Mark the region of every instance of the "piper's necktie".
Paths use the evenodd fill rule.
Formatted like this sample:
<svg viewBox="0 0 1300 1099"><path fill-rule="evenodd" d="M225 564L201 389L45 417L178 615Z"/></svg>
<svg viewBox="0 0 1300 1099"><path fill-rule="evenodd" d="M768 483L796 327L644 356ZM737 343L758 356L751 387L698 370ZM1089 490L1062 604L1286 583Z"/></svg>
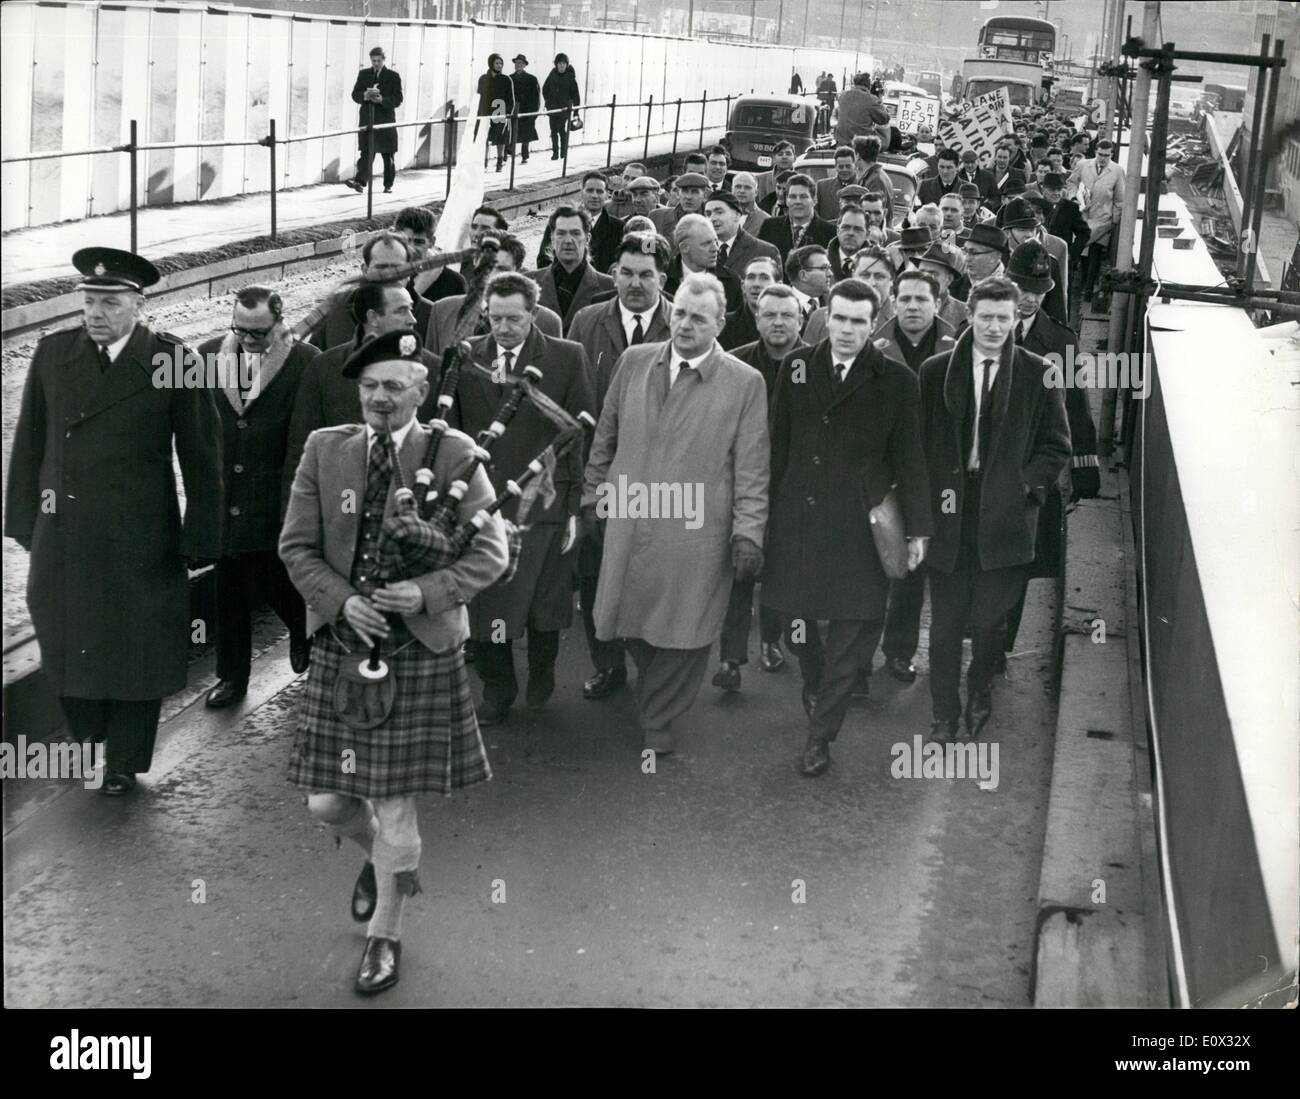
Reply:
<svg viewBox="0 0 1300 1099"><path fill-rule="evenodd" d="M630 342L630 346L635 346L644 342L645 336L644 330L642 324L642 319L640 315L634 315L634 326Z"/></svg>
<svg viewBox="0 0 1300 1099"><path fill-rule="evenodd" d="M353 585L364 595L370 596L381 581L376 555L392 471L391 443L388 435L376 434L370 448L364 497L360 541L352 572Z"/></svg>

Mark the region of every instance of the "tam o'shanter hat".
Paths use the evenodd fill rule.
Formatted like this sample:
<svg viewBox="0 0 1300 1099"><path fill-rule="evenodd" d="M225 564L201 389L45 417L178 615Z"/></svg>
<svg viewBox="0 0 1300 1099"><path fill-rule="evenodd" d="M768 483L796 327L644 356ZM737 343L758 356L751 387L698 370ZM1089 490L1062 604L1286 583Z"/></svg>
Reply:
<svg viewBox="0 0 1300 1099"><path fill-rule="evenodd" d="M83 277L75 289L104 291L123 290L141 293L148 287L158 282L161 276L153 264L144 258L127 251L112 248L92 247L78 250L72 257L73 264Z"/></svg>
<svg viewBox="0 0 1300 1099"><path fill-rule="evenodd" d="M413 329L399 329L376 337L365 342L347 359L342 370L342 377L356 380L368 365L381 362L404 361L423 363L421 352L422 344L418 335Z"/></svg>

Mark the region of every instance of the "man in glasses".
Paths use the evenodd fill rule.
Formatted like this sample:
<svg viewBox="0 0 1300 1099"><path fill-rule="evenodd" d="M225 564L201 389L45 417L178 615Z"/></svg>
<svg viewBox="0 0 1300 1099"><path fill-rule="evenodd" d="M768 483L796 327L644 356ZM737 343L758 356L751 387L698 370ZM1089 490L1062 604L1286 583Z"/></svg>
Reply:
<svg viewBox="0 0 1300 1099"><path fill-rule="evenodd" d="M333 347L321 354L304 369L295 398L289 428L281 492L282 513L287 506L294 473L311 432L324 427L362 422L362 409L355 382L344 377L343 368L350 357L367 341L396 330L416 327L410 294L403 284L367 281L357 289L350 298L355 337L350 341ZM436 416L436 386L430 384L430 391L417 413L423 421ZM426 348L421 348L420 355L432 379L439 378L440 358ZM437 304L441 306L458 299L451 298Z"/></svg>
<svg viewBox="0 0 1300 1099"><path fill-rule="evenodd" d="M292 341L283 320L281 295L267 287L253 285L236 291L230 332L200 345L199 352L206 359L219 356L226 385L215 399L222 426L223 482L226 494L221 553L216 566L216 636L218 681L205 698L207 707L224 709L246 695L251 667L253 610L265 601L277 614L290 632L290 663L295 674L306 671L310 656L305 607L276 551L281 527L280 488L284 480L290 420L302 375L320 354L310 343Z"/></svg>
<svg viewBox="0 0 1300 1099"><path fill-rule="evenodd" d="M1004 262L1009 253L1005 234L995 226L981 223L970 229L962 249L966 259L966 275L973 287L988 279L1004 277Z"/></svg>
<svg viewBox="0 0 1300 1099"><path fill-rule="evenodd" d="M826 249L819 245L807 245L790 251L785 263L786 280L795 295L800 308L802 321L798 331L802 332L812 314L823 305L833 279L831 263Z"/></svg>
<svg viewBox="0 0 1300 1099"><path fill-rule="evenodd" d="M369 924L354 987L362 995L378 994L399 981L403 910L406 899L422 891L418 875L423 845L418 825L416 797L466 787L492 777L475 717L471 686L461 650L468 631L465 602L502 575L510 559L502 520L490 516L462 555L448 567L401 578L381 579L375 568L377 542L399 482L410 486L427 453L430 431L414 417L430 386L417 334L397 328L357 349L342 369L364 408L364 421L314 433L298 469L279 549L295 585L306 599L315 652L293 738L288 778L305 792L311 817L360 847L366 858L351 897L351 919ZM378 727L359 730L340 713L334 695L343 671L355 669L375 641L392 678L393 698ZM473 443L458 431L445 433L432 468L434 491L444 496L453 480L464 476ZM486 472L480 467L468 481L455 517L458 525L466 523L495 497Z"/></svg>

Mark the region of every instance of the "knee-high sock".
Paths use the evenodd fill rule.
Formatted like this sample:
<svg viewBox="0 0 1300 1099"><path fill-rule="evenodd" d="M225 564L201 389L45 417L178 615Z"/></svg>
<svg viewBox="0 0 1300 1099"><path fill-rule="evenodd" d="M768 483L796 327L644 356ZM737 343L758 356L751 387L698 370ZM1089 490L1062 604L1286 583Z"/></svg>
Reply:
<svg viewBox="0 0 1300 1099"><path fill-rule="evenodd" d="M414 797L376 798L374 804L380 828L373 844L372 857L375 867L378 890L376 908L367 929L367 936L399 940L401 936L401 920L405 898L421 890L418 878L418 869L422 847L417 825Z"/></svg>
<svg viewBox="0 0 1300 1099"><path fill-rule="evenodd" d="M309 794L308 801L309 810L315 818L330 826L338 841L345 837L357 843L370 859L374 839L378 830L378 820L371 803L364 799L348 795L330 794Z"/></svg>

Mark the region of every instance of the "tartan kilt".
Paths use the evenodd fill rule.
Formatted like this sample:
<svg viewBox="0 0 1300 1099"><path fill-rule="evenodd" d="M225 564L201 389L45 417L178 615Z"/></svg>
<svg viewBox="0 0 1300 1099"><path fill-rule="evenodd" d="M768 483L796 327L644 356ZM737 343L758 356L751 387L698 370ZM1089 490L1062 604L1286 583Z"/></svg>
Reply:
<svg viewBox="0 0 1300 1099"><path fill-rule="evenodd" d="M392 797L434 792L443 794L491 779L491 771L477 723L469 677L459 645L447 653L434 653L410 633L403 621L390 619L393 634L381 649L395 682L394 704L386 722L371 730L350 729L335 713L332 695L342 662L363 660L369 649L347 625L323 629L315 634L310 671L296 726L288 772L289 781L312 792L332 792L366 798ZM355 751L355 772L346 774L342 768L343 751Z"/></svg>

